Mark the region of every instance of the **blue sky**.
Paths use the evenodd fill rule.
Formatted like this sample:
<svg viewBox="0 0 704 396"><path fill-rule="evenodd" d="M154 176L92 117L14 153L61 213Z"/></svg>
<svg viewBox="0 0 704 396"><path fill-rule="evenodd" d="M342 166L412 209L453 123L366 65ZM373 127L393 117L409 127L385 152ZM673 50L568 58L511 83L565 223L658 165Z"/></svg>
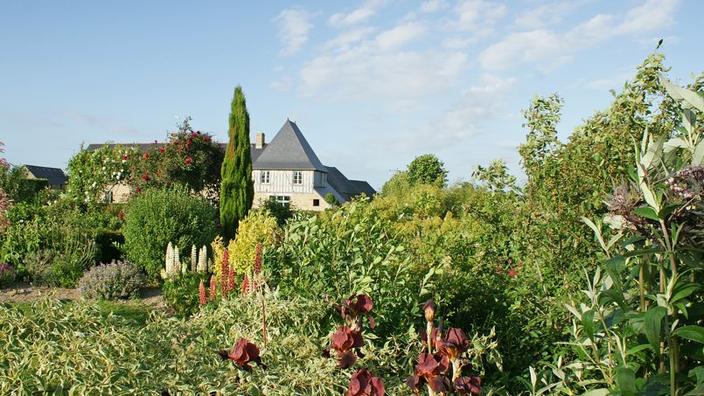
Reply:
<svg viewBox="0 0 704 396"><path fill-rule="evenodd" d="M474 167L499 157L507 161L515 174L521 174L516 148L525 136L520 113L533 96L557 92L566 99L560 133L564 139L581 120L610 103L610 89L619 87L634 74L635 67L653 50L659 38L664 38L663 49L675 80L684 83L704 70L704 42L700 25L704 2L695 0L549 1L428 0L418 2L397 0L282 2L186 1L0 1L0 133L9 162L64 167L82 143L114 142L146 142L163 139L183 115L193 116L193 126L225 141L229 104L234 86L241 83L247 97L252 133L264 130L269 141L287 118L296 121L324 164L338 166L348 177L368 180L376 188L420 153L434 152L447 164L452 181L469 178Z"/></svg>

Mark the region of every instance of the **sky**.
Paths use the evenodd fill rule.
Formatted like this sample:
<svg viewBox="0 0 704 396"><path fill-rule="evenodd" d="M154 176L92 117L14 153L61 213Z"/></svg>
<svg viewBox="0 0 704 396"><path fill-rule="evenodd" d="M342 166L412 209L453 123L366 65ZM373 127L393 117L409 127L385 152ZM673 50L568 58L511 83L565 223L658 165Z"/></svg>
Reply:
<svg viewBox="0 0 704 396"><path fill-rule="evenodd" d="M507 162L512 173L522 175L517 149L525 137L521 113L535 95L559 94L565 99L559 137L564 140L582 120L611 103L611 89L619 89L662 38L662 48L672 79L684 85L704 70L704 38L701 27L704 0L545 1L535 0L494 1L484 0L259 1L22 1L0 0L0 140L5 143L5 156L11 163L64 167L84 143L163 141L185 115L191 115L193 127L226 142L229 107L235 85L243 86L251 121L251 135L263 131L269 141L288 118L296 122L324 164L337 167L350 178L367 180L377 188L419 154L434 153L445 163L451 181L468 180L475 167L500 158Z"/></svg>

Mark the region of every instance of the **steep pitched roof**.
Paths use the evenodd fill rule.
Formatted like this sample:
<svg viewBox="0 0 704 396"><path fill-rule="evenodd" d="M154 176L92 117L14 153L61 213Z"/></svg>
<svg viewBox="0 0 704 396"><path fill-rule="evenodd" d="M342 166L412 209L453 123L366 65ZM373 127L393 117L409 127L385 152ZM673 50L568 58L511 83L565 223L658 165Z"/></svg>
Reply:
<svg viewBox="0 0 704 396"><path fill-rule="evenodd" d="M67 178L62 169L58 168L45 167L41 166L29 165L24 165L24 168L33 175L36 179L46 179L49 186L54 187L61 187L66 184Z"/></svg>
<svg viewBox="0 0 704 396"><path fill-rule="evenodd" d="M320 161L295 123L288 119L273 139L265 148L261 154L254 160L253 169L275 169L298 170L316 170L325 172L326 168Z"/></svg>
<svg viewBox="0 0 704 396"><path fill-rule="evenodd" d="M331 187L339 193L344 196L346 200L353 198L363 193L371 198L376 192L367 182L356 180L349 180L335 167L326 167L327 171L327 180Z"/></svg>

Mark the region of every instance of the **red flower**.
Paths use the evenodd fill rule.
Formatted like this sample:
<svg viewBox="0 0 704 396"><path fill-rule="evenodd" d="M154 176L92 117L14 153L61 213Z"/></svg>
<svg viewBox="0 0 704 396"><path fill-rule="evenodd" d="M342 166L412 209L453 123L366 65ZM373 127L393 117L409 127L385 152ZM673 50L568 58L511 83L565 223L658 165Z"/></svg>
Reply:
<svg viewBox="0 0 704 396"><path fill-rule="evenodd" d="M159 152L163 154L164 152L165 154L166 148L162 146L163 147L159 147Z"/></svg>
<svg viewBox="0 0 704 396"><path fill-rule="evenodd" d="M224 249L221 264L221 270L220 274L221 280L221 292L223 297L226 297L228 293L227 284L228 280L229 266L229 253L227 249Z"/></svg>
<svg viewBox="0 0 704 396"><path fill-rule="evenodd" d="M420 353L417 364L415 367L415 375L407 379L407 385L415 390L419 390L424 383L427 383L434 392L444 392L448 391L450 387L449 380L446 376L450 363L448 358L439 354Z"/></svg>
<svg viewBox="0 0 704 396"><path fill-rule="evenodd" d="M218 352L224 360L229 359L237 366L246 370L252 369L251 368L248 363L254 362L263 367L266 367L261 363L261 359L259 355L260 351L256 345L243 338L240 338L229 352L223 350Z"/></svg>
<svg viewBox="0 0 704 396"><path fill-rule="evenodd" d="M461 395L478 395L481 391L481 378L477 376L466 376L455 379L453 384L456 392Z"/></svg>
<svg viewBox="0 0 704 396"><path fill-rule="evenodd" d="M190 156L188 157L186 157L184 161L185 165L188 166L192 164L193 160Z"/></svg>
<svg viewBox="0 0 704 396"><path fill-rule="evenodd" d="M241 294L247 294L249 291L250 284L249 283L249 279L247 275L244 275L243 281L241 287Z"/></svg>
<svg viewBox="0 0 704 396"><path fill-rule="evenodd" d="M466 351L469 347L469 343L462 329L456 328L450 328L447 332L444 338L439 344L439 352L452 360L459 358L459 355Z"/></svg>
<svg viewBox="0 0 704 396"><path fill-rule="evenodd" d="M215 276L213 274L210 279L210 285L209 296L211 301L215 301L217 294L217 285Z"/></svg>
<svg viewBox="0 0 704 396"><path fill-rule="evenodd" d="M342 326L332 335L332 340L330 348L334 349L338 355L338 363L340 368L347 368L353 365L356 360L356 355L353 353L354 349L361 347L363 344L363 340L361 334L357 331L352 330L350 327Z"/></svg>
<svg viewBox="0 0 704 396"><path fill-rule="evenodd" d="M146 160L148 160L150 156L148 152L145 152L143 155L143 159Z"/></svg>
<svg viewBox="0 0 704 396"><path fill-rule="evenodd" d="M385 392L383 382L380 378L376 377L366 369L360 369L352 375L346 396L384 396Z"/></svg>
<svg viewBox="0 0 704 396"><path fill-rule="evenodd" d="M149 175L145 173L145 174L141 175L143 176L141 177L144 182L146 182L150 180L150 176Z"/></svg>
<svg viewBox="0 0 704 396"><path fill-rule="evenodd" d="M201 279L199 286L199 304L202 306L206 304L207 303L206 294L206 288L204 283Z"/></svg>
<svg viewBox="0 0 704 396"><path fill-rule="evenodd" d="M259 274L261 272L262 262L262 244L259 242L256 246L255 254L254 271L255 274Z"/></svg>
<svg viewBox="0 0 704 396"><path fill-rule="evenodd" d="M124 161L128 160L128 155L124 154L122 156L122 160L126 160Z"/></svg>
<svg viewBox="0 0 704 396"><path fill-rule="evenodd" d="M346 319L352 319L357 317L358 315L367 313L371 311L373 307L373 302L371 298L367 295L363 294L358 294L360 295L353 296L346 300L342 304L337 307L337 309L341 316Z"/></svg>
<svg viewBox="0 0 704 396"><path fill-rule="evenodd" d="M512 268L510 269L509 269L507 273L509 277L514 278L518 276L518 271L516 269Z"/></svg>
<svg viewBox="0 0 704 396"><path fill-rule="evenodd" d="M430 342L431 343L430 348L435 348L440 338L440 336L438 328L434 327L431 333ZM427 342L428 342L427 332L424 328L423 330L420 330L419 335L420 341L421 339L422 345L426 348L428 348Z"/></svg>

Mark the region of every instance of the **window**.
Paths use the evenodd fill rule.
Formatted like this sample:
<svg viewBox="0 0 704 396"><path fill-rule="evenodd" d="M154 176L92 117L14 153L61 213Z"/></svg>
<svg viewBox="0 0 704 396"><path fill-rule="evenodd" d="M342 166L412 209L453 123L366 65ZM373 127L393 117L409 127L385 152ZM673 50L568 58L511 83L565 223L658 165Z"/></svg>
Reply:
<svg viewBox="0 0 704 396"><path fill-rule="evenodd" d="M290 205L290 196L275 196L273 195L269 197L277 202L277 203L285 205Z"/></svg>
<svg viewBox="0 0 704 396"><path fill-rule="evenodd" d="M320 200L318 199L314 199L313 202L313 206L316 207L320 206Z"/></svg>
<svg viewBox="0 0 704 396"><path fill-rule="evenodd" d="M298 185L303 184L303 176L301 171L294 171L293 174L293 183L294 185Z"/></svg>
<svg viewBox="0 0 704 396"><path fill-rule="evenodd" d="M265 184L269 184L270 182L270 172L268 171L260 171L260 183Z"/></svg>

